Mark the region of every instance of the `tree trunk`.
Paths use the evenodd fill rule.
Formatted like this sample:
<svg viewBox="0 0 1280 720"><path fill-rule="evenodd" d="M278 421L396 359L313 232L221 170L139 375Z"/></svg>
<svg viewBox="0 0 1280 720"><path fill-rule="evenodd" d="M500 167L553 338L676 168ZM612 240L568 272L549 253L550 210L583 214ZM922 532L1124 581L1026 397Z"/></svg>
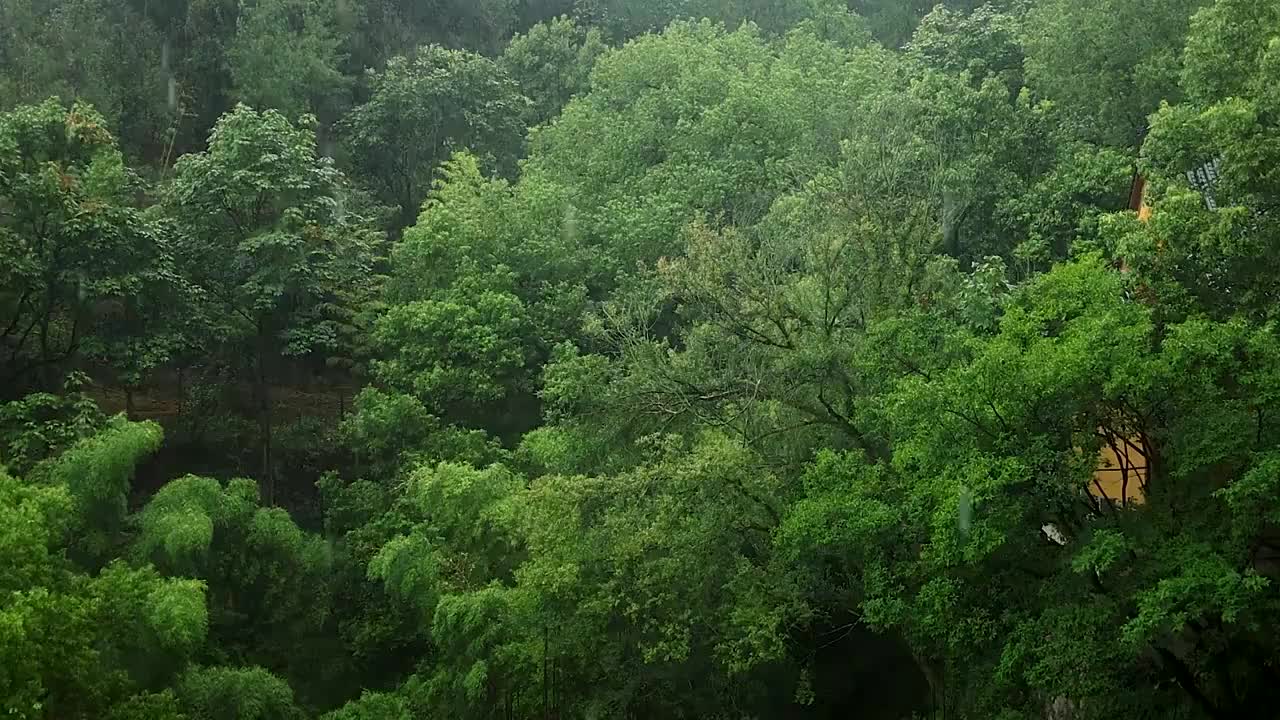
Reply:
<svg viewBox="0 0 1280 720"><path fill-rule="evenodd" d="M959 225L964 213L964 206L953 191L944 191L942 198L942 222L943 248L944 252L952 257L958 257L961 249L960 240Z"/></svg>
<svg viewBox="0 0 1280 720"><path fill-rule="evenodd" d="M549 643L549 631L544 623L543 669L543 716L544 720L549 720L550 716L550 708L549 699L550 697L548 657L547 656Z"/></svg>
<svg viewBox="0 0 1280 720"><path fill-rule="evenodd" d="M930 695L930 716L938 720L944 719L946 715L945 681L942 674L937 668L932 660L913 650L911 654L917 666L928 683Z"/></svg>
<svg viewBox="0 0 1280 720"><path fill-rule="evenodd" d="M262 450L261 465L262 481L266 490L266 501L268 505L275 505L275 480L272 453L272 409L266 365L269 343L269 337L263 324L259 323L258 334L257 371L255 379L255 387L259 408L260 441Z"/></svg>
<svg viewBox="0 0 1280 720"><path fill-rule="evenodd" d="M1166 648L1157 646L1154 649L1177 683L1197 705L1211 718L1215 720L1226 720L1232 716L1225 712L1209 699L1202 691L1194 674L1183 662L1179 657Z"/></svg>
<svg viewBox="0 0 1280 720"><path fill-rule="evenodd" d="M275 480L272 453L272 422L271 403L269 397L269 388L264 382L261 387L262 399L260 425L262 440L262 467L267 489L267 505L275 505Z"/></svg>

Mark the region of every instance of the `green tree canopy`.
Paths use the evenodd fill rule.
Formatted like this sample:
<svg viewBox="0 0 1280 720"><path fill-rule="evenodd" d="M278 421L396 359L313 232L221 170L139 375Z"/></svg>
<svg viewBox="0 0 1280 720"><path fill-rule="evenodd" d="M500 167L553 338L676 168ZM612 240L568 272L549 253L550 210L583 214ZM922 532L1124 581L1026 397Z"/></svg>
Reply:
<svg viewBox="0 0 1280 720"><path fill-rule="evenodd" d="M527 102L516 84L497 63L478 54L431 45L419 48L410 55L393 57L384 68L369 75L370 99L354 109L343 121L340 131L357 176L369 183L383 201L400 208L399 228L412 224L427 193L435 169L453 152L465 149L488 159L491 168L498 158L508 157L520 139L520 124Z"/></svg>
<svg viewBox="0 0 1280 720"><path fill-rule="evenodd" d="M600 29L583 27L566 15L534 26L525 33L514 36L504 50L501 59L501 65L518 84L522 93L531 101L524 122L529 126L540 125L556 117L572 97L588 90L590 73L597 59L607 48Z"/></svg>
<svg viewBox="0 0 1280 720"><path fill-rule="evenodd" d="M269 379L283 356L324 358L334 353L350 314L343 309L350 300L369 290L378 237L362 216L347 206L343 177L328 158L317 157L314 130L296 126L274 110L259 112L241 105L218 122L205 152L184 156L175 167L175 179L165 195L166 209L180 229L175 253L182 271L208 303L200 316L207 324L207 343L243 352L252 367L246 378L252 383L259 415L263 460L261 467L269 501L274 491L274 465L271 459L271 408Z"/></svg>
<svg viewBox="0 0 1280 720"><path fill-rule="evenodd" d="M1087 3L1046 0L1031 4L1024 27L1027 85L1062 106L1083 138L1119 147L1135 147L1140 143L1147 116L1156 110L1162 100L1177 100L1180 52L1186 40L1190 16L1204 0L1180 0L1155 6L1128 0L1099 0Z"/></svg>
<svg viewBox="0 0 1280 720"><path fill-rule="evenodd" d="M0 115L0 253L0 382L2 395L11 400L32 388L52 389L73 362L88 354L97 354L122 374L148 368L164 359L164 344L137 327L114 324L112 318L139 306L142 293L174 284L168 240L130 204L131 176L100 114L82 103L68 110L54 99Z"/></svg>
<svg viewBox="0 0 1280 720"><path fill-rule="evenodd" d="M343 58L340 38L337 33L338 5L334 0L254 0L242 3L236 35L227 52L235 100L257 107L274 109L293 119L308 112L331 117L336 115L334 104L343 94L347 80L340 68Z"/></svg>

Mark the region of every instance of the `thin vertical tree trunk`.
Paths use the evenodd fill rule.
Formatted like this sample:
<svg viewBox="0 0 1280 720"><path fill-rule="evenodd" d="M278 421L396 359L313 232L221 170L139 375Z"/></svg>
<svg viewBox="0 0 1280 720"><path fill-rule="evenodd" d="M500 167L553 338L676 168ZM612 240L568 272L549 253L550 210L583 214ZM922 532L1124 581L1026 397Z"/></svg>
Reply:
<svg viewBox="0 0 1280 720"><path fill-rule="evenodd" d="M544 720L550 720L549 689L549 671L548 660L549 632L547 627L544 623L543 671L543 716Z"/></svg>
<svg viewBox="0 0 1280 720"><path fill-rule="evenodd" d="M268 505L275 505L275 480L272 453L272 408L266 368L266 359L269 342L264 324L259 323L259 342L255 383L258 397L259 407L260 440L262 449L261 466L262 480L266 488L266 500Z"/></svg>
<svg viewBox="0 0 1280 720"><path fill-rule="evenodd" d="M563 717L563 664L559 655L552 669L553 688L552 703L553 707L554 717L558 720Z"/></svg>
<svg viewBox="0 0 1280 720"><path fill-rule="evenodd" d="M942 198L942 222L943 248L944 252L953 257L958 257L961 249L959 225L964 213L964 205L953 191L944 191Z"/></svg>
<svg viewBox="0 0 1280 720"><path fill-rule="evenodd" d="M946 705L944 680L930 659L914 651L912 656L927 682L930 693L930 716L939 720L944 720L946 716Z"/></svg>
<svg viewBox="0 0 1280 720"><path fill-rule="evenodd" d="M1215 720L1225 720L1231 716L1220 708L1202 692L1194 673L1173 652L1165 648L1156 646L1155 650L1178 684L1196 704L1211 718Z"/></svg>

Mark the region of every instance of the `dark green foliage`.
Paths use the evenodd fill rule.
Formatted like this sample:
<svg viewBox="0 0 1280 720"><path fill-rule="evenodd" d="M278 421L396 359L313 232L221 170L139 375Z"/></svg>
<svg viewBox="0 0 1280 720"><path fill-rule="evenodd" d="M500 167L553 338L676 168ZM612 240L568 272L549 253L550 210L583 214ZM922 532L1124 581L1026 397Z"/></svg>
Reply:
<svg viewBox="0 0 1280 720"><path fill-rule="evenodd" d="M1045 0L1031 4L1024 25L1026 68L1029 87L1064 107L1067 121L1073 123L1083 138L1125 148L1139 145L1147 116L1164 100L1176 100L1179 90L1178 81L1181 49L1186 45L1188 20L1204 0L1180 0L1155 5L1127 0L1092 0L1088 2Z"/></svg>
<svg viewBox="0 0 1280 720"><path fill-rule="evenodd" d="M207 351L224 353L245 369L243 379L251 385L259 425L260 469L269 502L273 502L277 466L272 457L273 405L270 380L288 357L315 365L343 352L342 343L358 299L370 292L378 236L366 219L346 206L348 198L343 177L328 158L317 157L314 130L295 126L276 111L257 112L242 104L221 119L210 137L208 151L184 156L176 166L174 182L168 187L165 209L183 228L176 245L180 269L197 289L204 303L193 319L205 322L197 330Z"/></svg>
<svg viewBox="0 0 1280 720"><path fill-rule="evenodd" d="M341 5L333 0L256 0L242 4L235 38L227 52L235 100L257 107L276 109L291 119L308 112L332 118L338 112L335 102L345 94L348 80L340 71L342 41L337 32Z"/></svg>
<svg viewBox="0 0 1280 720"><path fill-rule="evenodd" d="M100 428L106 419L96 403L81 392L83 377L71 376L63 389L63 394L36 393L0 406L0 463L11 472L21 475L31 470L37 463L49 459Z"/></svg>
<svg viewBox="0 0 1280 720"><path fill-rule="evenodd" d="M909 50L930 67L952 73L967 73L973 81L980 81L990 74L1003 79L1014 92L1021 86L1024 58L1019 36L1023 25L1022 13L1016 12L1000 12L992 4L986 4L969 13L958 12L941 3L921 20L909 44Z"/></svg>
<svg viewBox="0 0 1280 720"><path fill-rule="evenodd" d="M622 274L678 251L681 227L700 216L746 226L760 220L776 197L809 179L834 156L847 133L844 123L860 97L882 84L895 59L877 50L848 51L801 31L779 44L769 44L750 26L731 33L707 22L674 24L662 36L647 36L600 58L592 74L592 92L573 101L555 123L534 132L522 182L536 193L544 183L562 187L573 203L559 219L562 229L595 252L592 283L611 287Z"/></svg>
<svg viewBox="0 0 1280 720"><path fill-rule="evenodd" d="M828 0L575 0L575 15L579 22L601 28L616 40L625 40L647 32L657 32L676 21L708 18L723 23L730 31L746 23L754 24L770 34L783 34L797 26L812 22L834 31L841 39L851 41L865 39L865 33L861 21L850 13L843 2Z"/></svg>
<svg viewBox="0 0 1280 720"><path fill-rule="evenodd" d="M105 125L123 139L124 148L132 155L146 155L162 142L162 132L172 121L172 113L166 102L166 77L162 69L160 32L145 20L133 3L116 0L15 0L0 7L0 111L8 111L21 104L34 104L56 96L64 102L80 101L95 108L105 119Z"/></svg>
<svg viewBox="0 0 1280 720"><path fill-rule="evenodd" d="M1270 716L1280 699L1280 337L1276 332L1280 240L1280 4L1273 0L995 0L991 2L679 0L16 0L0 3L0 696L0 714L33 720L774 718L1227 719Z"/></svg>
<svg viewBox="0 0 1280 720"><path fill-rule="evenodd" d="M130 205L131 176L102 117L87 104L77 104L69 111L54 100L0 114L0 254L0 396L11 400L33 389L55 389L55 380L86 354L100 358L105 366L123 375L145 371L164 361L168 339L140 323L116 323L115 315L136 316L140 296L172 283L170 250L156 228Z"/></svg>
<svg viewBox="0 0 1280 720"><path fill-rule="evenodd" d="M590 74L596 60L608 48L599 29L584 27L568 17L560 17L531 27L526 33L513 37L503 52L500 64L518 84L521 91L531 102L524 119L526 125L531 127L545 123L556 117L573 96L583 93L590 87Z"/></svg>
<svg viewBox="0 0 1280 720"><path fill-rule="evenodd" d="M510 157L519 143L520 127L528 100L519 94L519 88L496 62L477 54L430 44L388 61L385 67L369 75L369 101L353 109L338 127L356 176L367 182L384 202L400 208L399 227L410 225L418 213L438 165L456 151L467 150L487 158L491 167Z"/></svg>

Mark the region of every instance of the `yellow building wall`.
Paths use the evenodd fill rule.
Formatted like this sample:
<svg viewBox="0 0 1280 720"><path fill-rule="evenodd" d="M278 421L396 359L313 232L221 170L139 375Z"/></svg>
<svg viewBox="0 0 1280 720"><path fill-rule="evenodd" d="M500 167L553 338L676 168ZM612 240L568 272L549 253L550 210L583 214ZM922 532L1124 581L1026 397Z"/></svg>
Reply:
<svg viewBox="0 0 1280 720"><path fill-rule="evenodd" d="M1148 461L1139 449L1140 443L1131 440L1129 443L1118 442L1120 452L1107 445L1102 449L1090 493L1101 499L1104 495L1113 503L1123 505L1143 502L1143 490L1148 478Z"/></svg>

